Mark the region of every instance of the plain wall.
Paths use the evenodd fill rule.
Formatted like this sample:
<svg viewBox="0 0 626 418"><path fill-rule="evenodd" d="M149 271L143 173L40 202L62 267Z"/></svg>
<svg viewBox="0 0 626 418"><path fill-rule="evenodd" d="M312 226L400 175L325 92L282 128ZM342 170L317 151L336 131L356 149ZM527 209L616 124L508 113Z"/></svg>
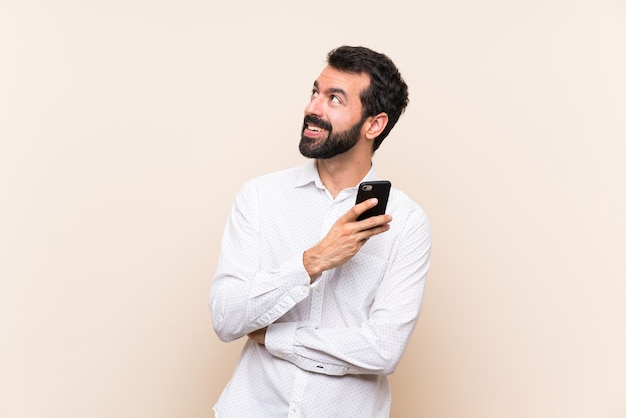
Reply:
<svg viewBox="0 0 626 418"><path fill-rule="evenodd" d="M440 1L190 1L0 0L0 418L211 417L211 408L233 370L242 342L222 344L212 331L207 303L224 223L234 195L249 177L303 163L297 148L304 107L329 50L342 44L365 45L391 56L410 86L411 102L404 116L374 157L377 171L421 204L430 217L434 233L433 259L421 318L410 345L392 380L394 418L626 418L626 194L626 4L620 0Z"/></svg>

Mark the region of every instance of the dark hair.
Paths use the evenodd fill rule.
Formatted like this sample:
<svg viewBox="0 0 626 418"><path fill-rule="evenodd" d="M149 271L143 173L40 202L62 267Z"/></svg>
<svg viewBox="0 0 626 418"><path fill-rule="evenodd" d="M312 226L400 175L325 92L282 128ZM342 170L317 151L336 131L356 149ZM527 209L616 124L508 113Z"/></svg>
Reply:
<svg viewBox="0 0 626 418"><path fill-rule="evenodd" d="M363 108L363 119L383 112L387 114L389 118L388 124L378 137L374 139L373 151L377 150L380 145L395 125L408 104L408 88L396 66L387 56L364 47L342 46L329 52L327 56L327 63L332 67L338 70L353 73L367 73L370 77L370 87L362 92L360 97Z"/></svg>

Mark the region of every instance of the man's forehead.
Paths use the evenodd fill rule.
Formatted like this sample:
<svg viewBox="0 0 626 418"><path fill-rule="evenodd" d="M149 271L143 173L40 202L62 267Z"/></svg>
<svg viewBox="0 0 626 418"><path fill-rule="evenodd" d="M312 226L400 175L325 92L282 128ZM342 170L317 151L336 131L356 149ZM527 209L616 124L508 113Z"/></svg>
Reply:
<svg viewBox="0 0 626 418"><path fill-rule="evenodd" d="M370 78L367 73L358 73L342 71L330 66L324 68L314 84L318 89L343 89L348 94L353 93L358 94L369 86Z"/></svg>

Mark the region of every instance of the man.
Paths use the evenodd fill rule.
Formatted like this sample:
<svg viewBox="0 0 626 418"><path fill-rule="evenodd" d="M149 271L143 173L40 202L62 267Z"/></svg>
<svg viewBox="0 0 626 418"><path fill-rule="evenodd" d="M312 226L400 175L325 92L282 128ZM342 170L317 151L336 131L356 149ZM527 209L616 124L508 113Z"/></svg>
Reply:
<svg viewBox="0 0 626 418"><path fill-rule="evenodd" d="M236 197L224 234L220 260L211 290L210 304L214 329L222 341L248 338L234 373L213 410L218 418L274 417L389 417L391 397L387 375L394 371L408 343L419 313L430 256L430 232L427 220L421 208L400 191L392 189L386 214L356 221L360 214L378 203L375 198L355 205L357 187L361 181L377 179L371 157L396 123L408 103L408 89L396 67L386 56L362 47L343 46L328 53L327 65L314 83L310 101L306 108L299 148L302 154L312 159L309 164L256 178L246 184Z"/></svg>

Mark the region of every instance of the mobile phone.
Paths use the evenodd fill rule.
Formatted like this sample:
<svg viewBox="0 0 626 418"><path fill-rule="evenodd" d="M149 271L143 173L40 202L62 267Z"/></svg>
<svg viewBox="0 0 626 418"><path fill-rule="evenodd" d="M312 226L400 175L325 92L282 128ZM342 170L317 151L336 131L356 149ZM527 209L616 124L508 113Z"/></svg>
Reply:
<svg viewBox="0 0 626 418"><path fill-rule="evenodd" d="M391 182L384 180L379 181L369 181L363 182L359 185L355 204L357 204L374 197L378 199L378 204L374 207L369 209L360 215L356 220L359 221L374 216L380 215L385 213L391 186Z"/></svg>

